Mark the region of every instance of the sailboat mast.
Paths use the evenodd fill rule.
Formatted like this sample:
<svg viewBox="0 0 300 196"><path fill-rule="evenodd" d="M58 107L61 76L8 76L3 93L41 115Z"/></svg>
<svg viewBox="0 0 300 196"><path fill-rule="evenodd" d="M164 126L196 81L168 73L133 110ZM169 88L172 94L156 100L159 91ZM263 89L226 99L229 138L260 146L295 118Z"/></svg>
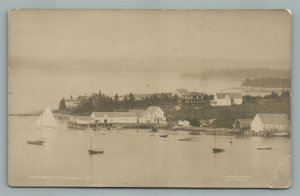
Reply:
<svg viewBox="0 0 300 196"><path fill-rule="evenodd" d="M91 151L92 149L92 134L91 136Z"/></svg>
<svg viewBox="0 0 300 196"><path fill-rule="evenodd" d="M215 143L214 141L215 144L215 148L216 146L216 130L215 133Z"/></svg>
<svg viewBox="0 0 300 196"><path fill-rule="evenodd" d="M40 129L41 135L41 139L43 136L42 128L43 124L43 114L41 114L41 125Z"/></svg>

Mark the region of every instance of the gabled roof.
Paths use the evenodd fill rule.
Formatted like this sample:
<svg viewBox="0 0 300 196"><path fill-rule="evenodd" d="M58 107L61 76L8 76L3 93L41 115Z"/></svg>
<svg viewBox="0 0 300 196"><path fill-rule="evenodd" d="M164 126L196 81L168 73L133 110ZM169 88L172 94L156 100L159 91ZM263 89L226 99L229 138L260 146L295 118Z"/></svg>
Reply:
<svg viewBox="0 0 300 196"><path fill-rule="evenodd" d="M188 92L186 93L182 94L185 96L204 96L204 93L194 92Z"/></svg>
<svg viewBox="0 0 300 196"><path fill-rule="evenodd" d="M80 102L76 99L65 99L65 102Z"/></svg>
<svg viewBox="0 0 300 196"><path fill-rule="evenodd" d="M146 115L147 114L146 110L130 110L130 112L134 112L135 113L137 117L142 117Z"/></svg>
<svg viewBox="0 0 300 196"><path fill-rule="evenodd" d="M176 91L181 94L184 94L189 93L187 89L177 89Z"/></svg>
<svg viewBox="0 0 300 196"><path fill-rule="evenodd" d="M106 116L109 117L137 117L137 115L133 112L93 112L92 115L94 115L96 117L102 118Z"/></svg>
<svg viewBox="0 0 300 196"><path fill-rule="evenodd" d="M141 98L150 97L154 95L155 94L134 94L134 98Z"/></svg>
<svg viewBox="0 0 300 196"><path fill-rule="evenodd" d="M239 122L242 124L251 124L252 120L253 119L237 119L236 122L238 121Z"/></svg>
<svg viewBox="0 0 300 196"><path fill-rule="evenodd" d="M134 112L139 118L146 116L148 114L154 114L157 110L161 110L162 109L158 106L150 106L145 110L130 110L130 112Z"/></svg>
<svg viewBox="0 0 300 196"><path fill-rule="evenodd" d="M159 106L149 106L146 110L146 112L148 112L152 114L154 114L157 110L161 110Z"/></svg>
<svg viewBox="0 0 300 196"><path fill-rule="evenodd" d="M92 112L91 116L94 115L95 117L102 118L106 115L106 112Z"/></svg>
<svg viewBox="0 0 300 196"><path fill-rule="evenodd" d="M258 113L257 115L261 120L263 124L267 124L282 125L289 125L290 123L290 121L287 114L270 114Z"/></svg>
<svg viewBox="0 0 300 196"><path fill-rule="evenodd" d="M145 110L131 110L128 112L94 112L90 115L92 116L93 115L98 118L111 117L143 117L147 115L148 113L153 114L158 110L161 110L160 107L156 106L150 106Z"/></svg>
<svg viewBox="0 0 300 196"><path fill-rule="evenodd" d="M230 99L242 99L242 93L216 93L217 100L218 99L225 99L226 95L228 95Z"/></svg>
<svg viewBox="0 0 300 196"><path fill-rule="evenodd" d="M94 119L89 116L71 116L70 119L71 121L75 121L79 120L80 121L94 121L92 120Z"/></svg>

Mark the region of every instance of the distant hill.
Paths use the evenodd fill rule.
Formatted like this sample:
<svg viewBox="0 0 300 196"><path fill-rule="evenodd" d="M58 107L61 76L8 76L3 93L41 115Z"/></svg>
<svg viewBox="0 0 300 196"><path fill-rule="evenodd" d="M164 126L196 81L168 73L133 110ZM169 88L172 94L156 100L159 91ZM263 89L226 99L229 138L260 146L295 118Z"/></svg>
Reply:
<svg viewBox="0 0 300 196"><path fill-rule="evenodd" d="M291 80L287 78L258 78L256 79L245 79L243 83L242 82L242 86L254 87L271 88L290 88L291 86Z"/></svg>
<svg viewBox="0 0 300 196"><path fill-rule="evenodd" d="M187 72L182 74L181 76L184 77L214 78L271 78L269 77L276 78L290 78L290 71L286 70L275 69L263 68L260 68L256 69L232 69L216 70L212 70L206 71L199 73L191 73Z"/></svg>

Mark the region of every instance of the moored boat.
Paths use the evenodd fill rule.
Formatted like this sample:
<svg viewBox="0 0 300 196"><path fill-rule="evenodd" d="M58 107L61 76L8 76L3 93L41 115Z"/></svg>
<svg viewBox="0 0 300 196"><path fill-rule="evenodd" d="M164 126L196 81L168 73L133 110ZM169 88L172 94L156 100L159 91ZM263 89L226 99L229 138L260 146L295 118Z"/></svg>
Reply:
<svg viewBox="0 0 300 196"><path fill-rule="evenodd" d="M37 145L44 145L42 144L46 141L40 140L37 140L33 141L27 141L28 144Z"/></svg>
<svg viewBox="0 0 300 196"><path fill-rule="evenodd" d="M40 139L34 140L26 140L27 144L36 145L43 145L45 141L41 139L44 137L42 136L43 130L44 129L55 129L57 126L56 122L50 109L50 107L47 107L43 113L39 116L34 126L36 128L40 131L41 137L40 135Z"/></svg>
<svg viewBox="0 0 300 196"><path fill-rule="evenodd" d="M217 147L213 148L213 153L219 153L224 152L226 151L222 148L215 148Z"/></svg>
<svg viewBox="0 0 300 196"><path fill-rule="evenodd" d="M103 154L104 152L104 150L98 149L93 149L93 137L91 134L91 145L89 150L88 148L88 151L90 155L99 154Z"/></svg>
<svg viewBox="0 0 300 196"><path fill-rule="evenodd" d="M102 150L91 149L87 151L90 152L88 153L92 155L93 154L102 154L105 152Z"/></svg>
<svg viewBox="0 0 300 196"><path fill-rule="evenodd" d="M178 138L179 141L191 141L191 138L189 137L185 138Z"/></svg>
<svg viewBox="0 0 300 196"><path fill-rule="evenodd" d="M151 132L158 132L158 129L155 127L151 127Z"/></svg>
<svg viewBox="0 0 300 196"><path fill-rule="evenodd" d="M257 147L257 150L272 150L272 147L270 146L264 146L260 147Z"/></svg>
<svg viewBox="0 0 300 196"><path fill-rule="evenodd" d="M225 149L217 147L216 144L217 143L216 140L216 133L215 131L214 145L213 149L213 153L220 153L225 152Z"/></svg>
<svg viewBox="0 0 300 196"><path fill-rule="evenodd" d="M168 135L166 134L161 134L163 135L159 135L159 137L168 137Z"/></svg>
<svg viewBox="0 0 300 196"><path fill-rule="evenodd" d="M286 132L279 132L277 133L272 133L272 136L283 137L290 136L290 133Z"/></svg>

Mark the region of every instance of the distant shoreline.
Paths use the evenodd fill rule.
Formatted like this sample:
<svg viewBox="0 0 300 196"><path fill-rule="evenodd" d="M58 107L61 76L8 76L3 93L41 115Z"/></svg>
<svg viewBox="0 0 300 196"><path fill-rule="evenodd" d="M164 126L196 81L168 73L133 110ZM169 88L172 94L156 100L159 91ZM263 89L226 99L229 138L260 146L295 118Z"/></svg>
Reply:
<svg viewBox="0 0 300 196"><path fill-rule="evenodd" d="M7 116L38 116L42 113L40 112L38 113L22 113L10 114Z"/></svg>

